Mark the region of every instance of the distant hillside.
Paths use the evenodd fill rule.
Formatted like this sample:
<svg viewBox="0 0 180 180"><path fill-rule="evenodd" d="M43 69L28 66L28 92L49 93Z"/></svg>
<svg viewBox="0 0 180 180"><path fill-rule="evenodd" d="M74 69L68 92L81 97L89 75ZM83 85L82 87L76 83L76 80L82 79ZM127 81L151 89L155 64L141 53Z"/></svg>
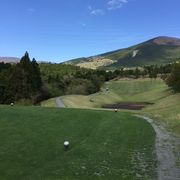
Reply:
<svg viewBox="0 0 180 180"><path fill-rule="evenodd" d="M14 57L0 57L0 62L9 63L15 64L19 62L20 60L20 58ZM40 64L41 63L48 63L48 61L42 61L44 60L40 61L36 61Z"/></svg>
<svg viewBox="0 0 180 180"><path fill-rule="evenodd" d="M67 62L65 63L75 64L82 67L93 68L97 68L114 69L120 67L131 67L148 65L157 64L165 64L180 59L180 39L176 38L162 36L147 41L137 45L129 47L130 48L121 49L109 52L92 57L75 59Z"/></svg>
<svg viewBox="0 0 180 180"><path fill-rule="evenodd" d="M16 57L0 57L0 62L11 63L15 63L19 62L20 59Z"/></svg>

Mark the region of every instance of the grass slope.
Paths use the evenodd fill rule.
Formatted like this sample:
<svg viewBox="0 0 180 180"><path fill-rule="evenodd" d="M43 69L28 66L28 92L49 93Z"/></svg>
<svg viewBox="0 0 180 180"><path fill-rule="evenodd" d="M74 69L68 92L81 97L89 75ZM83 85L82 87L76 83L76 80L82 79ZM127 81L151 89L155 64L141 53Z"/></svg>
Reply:
<svg viewBox="0 0 180 180"><path fill-rule="evenodd" d="M99 108L103 106L101 105L107 104L123 102L147 102L154 103L154 105L151 105L141 111L137 111L140 113L144 113L156 119L160 120L166 124L170 128L175 132L180 134L180 94L174 94L171 92L163 81L159 79L151 81L150 79L141 79L137 80L127 80L113 81L106 83L102 89L102 92L88 96L84 96L72 95L62 97L66 107L91 108ZM106 92L106 87L108 87L110 91Z"/></svg>
<svg viewBox="0 0 180 180"><path fill-rule="evenodd" d="M143 120L132 116L128 113L117 113L105 111L80 110L72 109L41 108L39 107L14 107L0 106L0 140L1 144L0 149L0 179L12 180L31 179L46 179L50 180L59 179L115 179L132 179L136 180L143 179L156 179L156 158L154 153L154 148L155 134L151 126ZM69 151L64 151L63 146L64 140L69 140L71 145Z"/></svg>
<svg viewBox="0 0 180 180"><path fill-rule="evenodd" d="M56 98L50 98L52 99L45 100L41 102L41 106L44 107L56 107L56 101L55 103Z"/></svg>
<svg viewBox="0 0 180 180"><path fill-rule="evenodd" d="M153 106L149 106L149 107L143 110L143 113L147 114L153 118L160 121L161 122L163 122L165 126L169 127L172 131L180 135L180 94L172 94L168 92L166 92L167 95L160 99L156 101L156 102Z"/></svg>
<svg viewBox="0 0 180 180"><path fill-rule="evenodd" d="M139 79L137 80L126 80L112 81L105 83L103 87L101 92L92 95L86 96L79 96L75 95L65 96L64 95L63 100L67 107L81 107L79 108L88 107L95 107L99 108L103 106L102 105L110 103L116 103L124 101L135 102L150 102L155 103L157 99L163 98L166 94L165 89L166 91L167 87L163 82L162 80L157 80L143 79ZM108 90L110 91L106 91L106 88L110 89Z"/></svg>

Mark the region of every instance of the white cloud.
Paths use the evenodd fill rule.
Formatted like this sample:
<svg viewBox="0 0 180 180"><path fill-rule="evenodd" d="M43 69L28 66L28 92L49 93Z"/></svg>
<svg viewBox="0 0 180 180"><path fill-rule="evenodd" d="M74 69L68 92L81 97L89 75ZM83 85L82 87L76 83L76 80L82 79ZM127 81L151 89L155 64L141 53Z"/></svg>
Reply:
<svg viewBox="0 0 180 180"><path fill-rule="evenodd" d="M100 9L96 8L96 9L94 8L90 5L87 7L89 11L90 15L95 15L93 16L100 15L104 15L107 10L115 10L120 8L125 4L129 2L129 0L106 0L107 4L106 3L106 7L105 9L99 8Z"/></svg>
<svg viewBox="0 0 180 180"><path fill-rule="evenodd" d="M105 12L101 9L93 9L95 10L91 10L90 13L92 15L96 15L94 16L99 15L103 15L104 13Z"/></svg>
<svg viewBox="0 0 180 180"><path fill-rule="evenodd" d="M128 3L128 0L110 0L107 2L108 8L108 10L113 10L121 8L125 3Z"/></svg>

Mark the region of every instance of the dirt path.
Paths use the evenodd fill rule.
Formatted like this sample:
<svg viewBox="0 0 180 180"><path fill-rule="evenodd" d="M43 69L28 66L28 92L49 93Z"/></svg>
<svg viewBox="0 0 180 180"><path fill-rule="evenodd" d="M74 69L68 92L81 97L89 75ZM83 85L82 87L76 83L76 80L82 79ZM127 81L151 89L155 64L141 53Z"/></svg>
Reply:
<svg viewBox="0 0 180 180"><path fill-rule="evenodd" d="M156 133L156 150L158 162L158 169L157 167L158 175L158 180L179 180L180 178L180 162L178 149L180 146L180 138L172 136L164 127L158 125L151 119L147 117L143 116L137 116L142 118L151 124L154 129Z"/></svg>
<svg viewBox="0 0 180 180"><path fill-rule="evenodd" d="M55 101L56 101L56 106L60 108L66 107L65 106L63 102L60 98L61 97L57 97Z"/></svg>

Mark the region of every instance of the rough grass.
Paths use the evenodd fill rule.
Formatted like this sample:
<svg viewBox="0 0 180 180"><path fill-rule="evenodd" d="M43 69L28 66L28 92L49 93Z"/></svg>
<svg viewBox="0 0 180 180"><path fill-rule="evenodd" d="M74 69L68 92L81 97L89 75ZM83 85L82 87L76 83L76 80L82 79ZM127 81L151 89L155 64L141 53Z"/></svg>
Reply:
<svg viewBox="0 0 180 180"><path fill-rule="evenodd" d="M0 106L0 140L1 144L0 149L0 179L13 180L36 179L47 179L51 180L58 179L110 179L117 180L122 179L127 180L132 179L136 180L143 179L156 179L156 158L154 153L155 133L151 126L143 120L133 116L129 113L125 113L121 112L117 113L105 111L98 111L74 109L62 109L34 107L14 107ZM64 140L70 140L70 149L64 152L63 145Z"/></svg>
<svg viewBox="0 0 180 180"><path fill-rule="evenodd" d="M56 107L56 105L55 98L52 98L41 102L41 106L44 107Z"/></svg>
<svg viewBox="0 0 180 180"><path fill-rule="evenodd" d="M143 113L147 114L155 119L160 121L160 122L164 123L164 125L170 128L172 132L174 132L180 135L180 94L171 94L159 100L153 105L148 107L143 110Z"/></svg>

